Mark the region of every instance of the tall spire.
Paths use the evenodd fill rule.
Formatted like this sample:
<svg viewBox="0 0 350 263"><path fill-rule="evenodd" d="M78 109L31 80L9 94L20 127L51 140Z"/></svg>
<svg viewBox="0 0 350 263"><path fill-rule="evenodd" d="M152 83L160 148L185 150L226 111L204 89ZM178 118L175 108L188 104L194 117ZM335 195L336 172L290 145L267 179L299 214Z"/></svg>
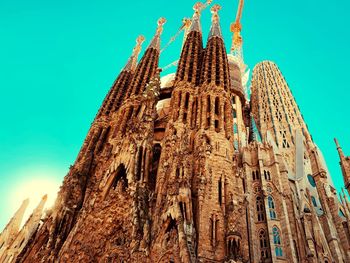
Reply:
<svg viewBox="0 0 350 263"><path fill-rule="evenodd" d="M211 9L212 15L212 23L208 40L204 54L203 59L200 81L200 85L201 84L205 83L223 87L225 91L228 90L230 86L230 82L229 67L227 55L225 46L223 40L219 23L218 11L222 8L218 5L214 5Z"/></svg>
<svg viewBox="0 0 350 263"><path fill-rule="evenodd" d="M200 22L200 15L205 5L199 2L194 5L193 9L195 10L192 20L192 22L184 43L179 62L176 75L176 81L180 81L185 80L191 83L195 84L199 84L199 75L201 64L201 57L203 48L202 37Z"/></svg>
<svg viewBox="0 0 350 263"><path fill-rule="evenodd" d="M201 32L200 18L201 12L205 7L205 5L203 3L199 2L197 2L194 6L193 8L195 12L194 13L192 19L191 25L189 29L189 32L196 31Z"/></svg>
<svg viewBox="0 0 350 263"><path fill-rule="evenodd" d="M221 6L217 4L211 8L212 18L212 23L209 35L209 39L212 37L216 36L222 38L221 28L220 27L219 21L219 17L218 13L220 9L221 11Z"/></svg>
<svg viewBox="0 0 350 263"><path fill-rule="evenodd" d="M158 26L155 35L137 67L136 68L135 73L130 86L126 92L126 99L132 95L138 95L143 92L146 85L154 75L158 68L159 57L160 51L160 37L163 30L163 27L166 22L166 18L160 18L157 22Z"/></svg>
<svg viewBox="0 0 350 263"><path fill-rule="evenodd" d="M163 31L163 26L166 22L166 19L164 18L160 18L157 23L158 23L158 25L155 36L153 38L148 48L153 48L157 50L160 50L160 37Z"/></svg>
<svg viewBox="0 0 350 263"><path fill-rule="evenodd" d="M209 6L212 2L212 0L207 0L205 4L201 2L198 2L194 5L193 10L195 11L192 17L192 19L188 18L184 18L183 21L184 34L183 47L189 33L195 31L202 33L200 22L200 16L202 11Z"/></svg>
<svg viewBox="0 0 350 263"><path fill-rule="evenodd" d="M29 203L29 199L25 199L22 203L20 207L16 212L9 222L5 228L0 234L0 259L3 254L4 253L6 248L11 244L16 237L20 229L24 214L27 208Z"/></svg>
<svg viewBox="0 0 350 263"><path fill-rule="evenodd" d="M126 71L133 71L136 69L138 57L142 47L141 46L145 39L144 36L140 35L136 40L136 45L133 50L132 54L123 70Z"/></svg>
<svg viewBox="0 0 350 263"><path fill-rule="evenodd" d="M145 39L141 34L136 40L136 45L133 50L132 54L128 60L126 65L121 72L113 84L113 85L105 98L97 116L98 117L103 115L107 115L107 116L111 113L115 112L119 108L122 103L125 93L130 83L133 73L136 69L138 57L141 50L141 46Z"/></svg>

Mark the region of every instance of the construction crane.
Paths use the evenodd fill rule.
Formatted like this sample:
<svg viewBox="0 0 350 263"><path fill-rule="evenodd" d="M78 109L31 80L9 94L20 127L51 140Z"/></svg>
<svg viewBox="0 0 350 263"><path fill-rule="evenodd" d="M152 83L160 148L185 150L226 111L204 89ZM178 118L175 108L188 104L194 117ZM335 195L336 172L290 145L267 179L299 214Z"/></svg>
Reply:
<svg viewBox="0 0 350 263"><path fill-rule="evenodd" d="M241 52L242 48L243 39L241 35L242 26L241 24L241 20L244 3L244 0L239 0L239 4L236 16L236 18L235 22L231 24L231 31L233 34L231 50L231 52L237 53Z"/></svg>
<svg viewBox="0 0 350 263"><path fill-rule="evenodd" d="M242 83L243 89L247 95L247 82L248 84L250 70L248 69L246 64L244 63L243 52L243 39L241 35L242 27L241 21L244 4L244 0L239 0L239 3L235 22L231 24L231 32L233 33L231 50L231 54L238 65L240 69L242 78Z"/></svg>

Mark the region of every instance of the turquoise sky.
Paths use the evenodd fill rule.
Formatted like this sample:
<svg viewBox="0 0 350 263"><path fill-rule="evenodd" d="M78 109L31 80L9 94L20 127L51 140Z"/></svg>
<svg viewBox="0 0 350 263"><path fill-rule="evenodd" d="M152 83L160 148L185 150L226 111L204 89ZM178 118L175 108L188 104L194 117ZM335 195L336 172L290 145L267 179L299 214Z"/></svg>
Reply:
<svg viewBox="0 0 350 263"><path fill-rule="evenodd" d="M163 36L163 45L174 35L181 24L181 19L192 15L192 7L195 1L183 0L170 1L158 0L138 0L130 1L106 0L102 1L76 0L47 1L1 0L0 5L0 150L0 232L16 208L13 201L20 204L20 197L15 195L19 184L41 177L60 182L75 159L93 118L110 86L130 55L137 36L142 33L146 38L146 46L154 33L157 19L162 15L168 19ZM296 0L290 1L272 0L260 1L246 0L243 18L243 30L245 59L250 68L260 61L268 59L277 63L287 80L307 123L314 140L322 150L337 188L342 188L343 184L333 137L337 136L345 151L350 155L349 88L348 74L350 57L349 19L350 3L344 0L333 1L319 0ZM222 5L221 18L222 29L228 48L231 41L230 24L234 19L238 0L218 0L214 2ZM160 66L162 67L179 58L181 37L161 55ZM210 23L210 13L207 9L202 16L202 27L206 41ZM170 73L176 69L172 68L162 74Z"/></svg>

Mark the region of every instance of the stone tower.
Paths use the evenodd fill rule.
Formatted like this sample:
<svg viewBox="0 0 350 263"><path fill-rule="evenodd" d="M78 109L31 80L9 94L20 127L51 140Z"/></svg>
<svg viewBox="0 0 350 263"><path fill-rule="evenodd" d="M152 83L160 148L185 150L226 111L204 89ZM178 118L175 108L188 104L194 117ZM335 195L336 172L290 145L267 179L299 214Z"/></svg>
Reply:
<svg viewBox="0 0 350 263"><path fill-rule="evenodd" d="M296 148L297 132L301 132L303 136L306 140L311 139L308 130L300 112L297 104L284 78L277 65L270 61L265 61L258 64L254 67L252 80L251 93L251 99L252 111L262 136L266 137L269 132L282 153L287 164L291 168L293 172L296 172Z"/></svg>
<svg viewBox="0 0 350 263"><path fill-rule="evenodd" d="M161 36L165 19L159 19L156 32L139 63L137 59L144 38L140 37L130 59L113 84L95 118L75 162L66 176L53 209L47 213L32 238L14 258L14 262L189 262L308 262L350 262L349 201L344 195L338 200L336 191L328 181L329 175L319 151L312 141L290 92L275 64L268 62L260 63L254 71L252 86L252 98L249 104L242 83L242 71L235 55L227 54L219 19L220 5L211 6L212 15L208 38L204 45L200 18L205 5L198 2L194 7L194 13L186 32L176 73L160 77L161 69L157 66L160 56Z"/></svg>

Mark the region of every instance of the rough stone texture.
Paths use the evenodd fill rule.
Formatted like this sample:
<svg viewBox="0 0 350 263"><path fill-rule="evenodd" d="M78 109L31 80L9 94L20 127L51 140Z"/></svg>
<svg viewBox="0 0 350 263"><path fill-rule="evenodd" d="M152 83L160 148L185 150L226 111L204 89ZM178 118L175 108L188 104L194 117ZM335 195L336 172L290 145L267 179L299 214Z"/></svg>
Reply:
<svg viewBox="0 0 350 263"><path fill-rule="evenodd" d="M184 43L177 72L161 88L158 67L160 29L146 52L137 67L124 69L106 97L87 135L76 161L65 178L54 207L25 246L15 253L14 262L235 262L350 262L349 202L344 196L340 203L334 189L329 183L327 170L318 150L304 128L304 134L294 135L295 129L306 127L299 112L291 111L296 104L280 73L272 63L265 62L254 72L251 106L243 93L239 66L227 57L216 10L213 16L212 32L204 50L198 13L195 27L191 27ZM268 98L281 84L285 93L277 105L269 103ZM291 115L292 122L271 112L285 110L283 97L293 100L286 113ZM251 117L253 113L264 140L258 141ZM265 66L270 78L264 78ZM279 80L274 84L272 76L278 76ZM282 132L287 129L287 136Z"/></svg>

